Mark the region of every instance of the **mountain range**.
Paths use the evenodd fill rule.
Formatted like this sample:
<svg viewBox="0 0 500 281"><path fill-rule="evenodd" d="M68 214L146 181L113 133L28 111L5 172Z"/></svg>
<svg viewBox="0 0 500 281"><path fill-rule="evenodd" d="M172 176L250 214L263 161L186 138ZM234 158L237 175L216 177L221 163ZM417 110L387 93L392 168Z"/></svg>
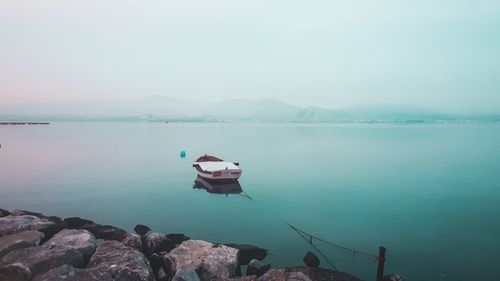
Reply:
<svg viewBox="0 0 500 281"><path fill-rule="evenodd" d="M403 105L371 105L339 108L333 109L313 106L309 107L300 107L276 100L269 99L261 100L229 100L213 103L194 102L157 95L141 99L113 102L46 103L29 103L5 106L0 105L0 120L6 121L19 120L64 120L83 121L87 120L100 121L245 121L268 122L395 122L476 121L500 121L500 114L482 115L447 114L427 108Z"/></svg>

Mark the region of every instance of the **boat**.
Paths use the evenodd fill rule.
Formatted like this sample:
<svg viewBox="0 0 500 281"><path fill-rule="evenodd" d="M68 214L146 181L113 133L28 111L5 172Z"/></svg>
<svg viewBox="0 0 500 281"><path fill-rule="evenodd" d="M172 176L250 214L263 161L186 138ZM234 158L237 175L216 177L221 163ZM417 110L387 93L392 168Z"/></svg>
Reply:
<svg viewBox="0 0 500 281"><path fill-rule="evenodd" d="M242 171L239 167L239 163L232 162L228 162L214 156L208 155L205 154L197 159L193 165L197 172L200 177L211 180L225 180L229 179L236 180L240 178Z"/></svg>

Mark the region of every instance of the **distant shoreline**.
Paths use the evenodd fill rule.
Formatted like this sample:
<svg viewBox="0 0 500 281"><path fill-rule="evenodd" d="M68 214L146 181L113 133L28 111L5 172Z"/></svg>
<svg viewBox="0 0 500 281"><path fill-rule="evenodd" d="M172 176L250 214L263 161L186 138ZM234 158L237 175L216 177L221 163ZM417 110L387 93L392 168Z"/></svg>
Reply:
<svg viewBox="0 0 500 281"><path fill-rule="evenodd" d="M0 125L48 125L51 123L49 122L0 122Z"/></svg>

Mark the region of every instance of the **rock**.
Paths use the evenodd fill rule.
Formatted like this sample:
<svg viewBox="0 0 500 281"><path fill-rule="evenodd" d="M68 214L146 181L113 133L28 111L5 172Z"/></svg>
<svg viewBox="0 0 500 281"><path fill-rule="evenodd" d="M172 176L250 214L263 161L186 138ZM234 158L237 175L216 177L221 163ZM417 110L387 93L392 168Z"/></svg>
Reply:
<svg viewBox="0 0 500 281"><path fill-rule="evenodd" d="M311 252L307 252L303 259L305 265L311 267L318 268L320 264L320 260L319 259L315 254Z"/></svg>
<svg viewBox="0 0 500 281"><path fill-rule="evenodd" d="M24 248L38 246L40 242L44 235L43 233L37 231L31 230L33 231L26 231L20 232L5 236L0 236L0 258L12 251Z"/></svg>
<svg viewBox="0 0 500 281"><path fill-rule="evenodd" d="M192 269L183 267L178 270L172 279L172 281L200 281L200 279L197 273L193 270Z"/></svg>
<svg viewBox="0 0 500 281"><path fill-rule="evenodd" d="M12 234L18 232L30 230L38 230L43 232L43 230L54 226L55 223L46 219L42 219L38 217L30 215L24 215L18 216L14 215L10 215L5 217L0 218L0 236Z"/></svg>
<svg viewBox="0 0 500 281"><path fill-rule="evenodd" d="M174 233L172 234L166 234L166 236L171 242L172 243L177 245L178 244L182 243L182 242L190 239L191 238L183 234Z"/></svg>
<svg viewBox="0 0 500 281"><path fill-rule="evenodd" d="M105 270L93 269L76 269L70 265L64 265L53 269L34 278L33 281L112 281L114 280L111 274Z"/></svg>
<svg viewBox="0 0 500 281"><path fill-rule="evenodd" d="M400 276L396 274L390 274L392 275L388 275L383 277L383 281L404 281L404 279Z"/></svg>
<svg viewBox="0 0 500 281"><path fill-rule="evenodd" d="M87 258L92 254L96 247L96 240L92 234L84 230L63 230L41 246L20 249L10 252L0 259L0 280L30 280L38 275L65 264L71 265L75 267L83 267Z"/></svg>
<svg viewBox="0 0 500 281"><path fill-rule="evenodd" d="M164 267L162 267L158 269L159 270L155 273L156 279L158 281L170 281L171 279L170 277L166 271Z"/></svg>
<svg viewBox="0 0 500 281"><path fill-rule="evenodd" d="M253 259L261 260L265 258L267 255L267 250L252 245L244 244L225 244L225 245L239 250L239 261L240 265L246 265Z"/></svg>
<svg viewBox="0 0 500 281"><path fill-rule="evenodd" d="M301 281L329 281L333 280L338 281L361 281L361 279L346 273L326 269L309 267L291 267L293 268L275 269L271 269L268 271L257 280L262 281L284 281L288 280Z"/></svg>
<svg viewBox="0 0 500 281"><path fill-rule="evenodd" d="M69 218L65 218L64 221L69 229L78 229L85 225L89 225L94 223L93 221L80 218L81 217L67 217Z"/></svg>
<svg viewBox="0 0 500 281"><path fill-rule="evenodd" d="M143 238L143 245L144 251L147 256L151 255L155 253L167 252L171 250L175 247L166 236L160 233L158 233L154 232Z"/></svg>
<svg viewBox="0 0 500 281"><path fill-rule="evenodd" d="M254 275L250 275L252 276L244 276L232 278L227 279L223 279L223 281L257 281L258 279L258 277Z"/></svg>
<svg viewBox="0 0 500 281"><path fill-rule="evenodd" d="M246 274L248 276L255 275L259 277L266 273L269 269L270 271L271 265L269 264L263 264L257 260L256 259L252 259L248 265L247 267Z"/></svg>
<svg viewBox="0 0 500 281"><path fill-rule="evenodd" d="M90 223L92 224L86 224L80 227L80 229L84 229L87 230L92 233L98 239L111 240L115 240L120 242L124 240L128 235L128 234L125 230L109 225L102 225L94 223Z"/></svg>
<svg viewBox="0 0 500 281"><path fill-rule="evenodd" d="M164 258L158 254L152 254L148 259L152 268L154 272L156 272L162 267L165 265L164 260Z"/></svg>
<svg viewBox="0 0 500 281"><path fill-rule="evenodd" d="M116 280L127 281L154 281L154 277L153 272L146 257L139 251L116 241L104 241L97 249L91 258L86 268L93 268L104 269L110 273Z"/></svg>
<svg viewBox="0 0 500 281"><path fill-rule="evenodd" d="M140 224L137 224L134 228L134 230L138 235L143 236L144 236L152 230L148 227L148 226Z"/></svg>
<svg viewBox="0 0 500 281"><path fill-rule="evenodd" d="M10 213L12 212L7 211L9 210L1 209L0 207L0 217L4 217L12 214Z"/></svg>
<svg viewBox="0 0 500 281"><path fill-rule="evenodd" d="M222 245L216 245L205 241L197 240L188 240L183 242L177 247L168 253L164 255L166 265L172 274L184 267L189 268L197 272L201 281L208 281L214 279L228 279L236 276L239 268L238 259L238 250L233 248Z"/></svg>
<svg viewBox="0 0 500 281"><path fill-rule="evenodd" d="M87 262L95 251L97 247L97 242L94 236L89 232L85 230L65 229L57 234L43 245L44 247L53 248L60 247L60 248L77 250L82 256L84 258L84 262Z"/></svg>
<svg viewBox="0 0 500 281"><path fill-rule="evenodd" d="M141 238L140 236L134 233L131 233L121 242L125 245L139 250L142 251L143 249Z"/></svg>

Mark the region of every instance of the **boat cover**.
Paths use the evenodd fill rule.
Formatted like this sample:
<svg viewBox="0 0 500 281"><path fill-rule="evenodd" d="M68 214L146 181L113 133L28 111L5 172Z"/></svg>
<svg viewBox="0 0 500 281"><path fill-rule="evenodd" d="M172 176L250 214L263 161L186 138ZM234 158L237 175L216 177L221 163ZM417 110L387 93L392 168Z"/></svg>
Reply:
<svg viewBox="0 0 500 281"><path fill-rule="evenodd" d="M197 162L194 164L198 164L202 170L207 171L215 171L229 169L240 169L235 164L231 162L215 161L210 161L206 162Z"/></svg>

